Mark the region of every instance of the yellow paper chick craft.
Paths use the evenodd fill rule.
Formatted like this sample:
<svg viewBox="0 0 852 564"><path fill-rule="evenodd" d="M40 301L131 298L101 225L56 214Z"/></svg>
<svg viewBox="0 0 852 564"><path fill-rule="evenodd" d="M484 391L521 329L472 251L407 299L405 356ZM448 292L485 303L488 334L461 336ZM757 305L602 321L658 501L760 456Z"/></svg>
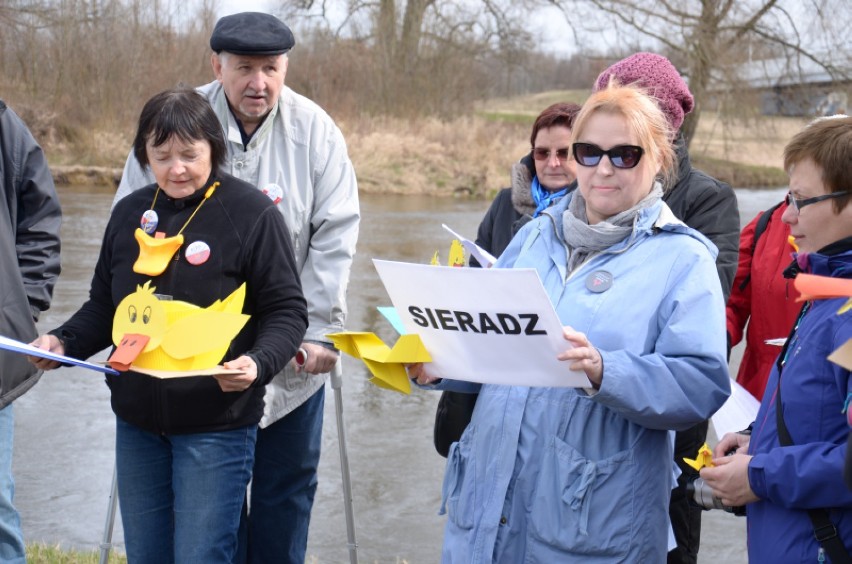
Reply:
<svg viewBox="0 0 852 564"><path fill-rule="evenodd" d="M465 261L464 248L460 241L454 238L451 245L448 257L448 266L461 267L465 266Z"/></svg>
<svg viewBox="0 0 852 564"><path fill-rule="evenodd" d="M373 376L369 381L377 386L410 395L411 387L410 380L403 365L407 364L432 361L430 354L426 350L419 336L415 334L402 334L392 348L388 347L376 334L368 332L341 332L327 335L338 350L363 361Z"/></svg>
<svg viewBox="0 0 852 564"><path fill-rule="evenodd" d="M686 463L697 471L705 467L714 467L712 460L712 453L706 441L699 450L695 459L683 458L684 462Z"/></svg>
<svg viewBox="0 0 852 564"><path fill-rule="evenodd" d="M192 371L216 367L231 343L250 317L242 312L246 289L245 283L223 300L218 300L206 308L181 301L160 300L154 293L155 287L148 281L123 299L118 306L114 318L112 336L116 349L108 361L115 370L124 371L135 367L159 371Z"/></svg>
<svg viewBox="0 0 852 564"><path fill-rule="evenodd" d="M466 262L465 257L464 248L460 240L454 239L451 244L449 251L447 264L448 266L459 267L465 266ZM436 250L429 263L434 266L440 266L441 264L439 258L439 252Z"/></svg>
<svg viewBox="0 0 852 564"><path fill-rule="evenodd" d="M794 251L798 252L799 248L795 241L795 237L793 235L789 235L787 240L789 244L793 247Z"/></svg>

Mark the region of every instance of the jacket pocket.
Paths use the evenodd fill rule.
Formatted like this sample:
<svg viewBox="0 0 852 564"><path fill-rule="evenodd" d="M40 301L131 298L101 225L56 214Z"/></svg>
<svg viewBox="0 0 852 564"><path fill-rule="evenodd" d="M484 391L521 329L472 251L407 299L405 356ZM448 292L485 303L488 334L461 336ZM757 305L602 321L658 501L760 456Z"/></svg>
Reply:
<svg viewBox="0 0 852 564"><path fill-rule="evenodd" d="M439 514L448 514L448 520L461 529L469 530L473 527L475 520L474 512L476 507L475 502L475 466L471 454L473 438L475 431L473 427L468 427L461 440L450 445L442 489L442 501Z"/></svg>
<svg viewBox="0 0 852 564"><path fill-rule="evenodd" d="M588 459L556 436L552 436L545 449L529 516L531 545L542 544L553 549L592 556L607 556L614 557L625 554L630 545L634 516L633 497L635 489L632 452L626 449L600 461Z"/></svg>

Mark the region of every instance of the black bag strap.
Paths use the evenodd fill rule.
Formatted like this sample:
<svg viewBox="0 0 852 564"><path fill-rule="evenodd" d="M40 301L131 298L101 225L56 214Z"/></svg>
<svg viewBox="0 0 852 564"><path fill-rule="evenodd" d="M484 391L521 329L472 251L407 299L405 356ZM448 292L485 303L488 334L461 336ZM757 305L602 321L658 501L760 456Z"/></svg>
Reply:
<svg viewBox="0 0 852 564"><path fill-rule="evenodd" d="M751 247L751 255L753 260L757 244L758 241L767 228L772 215L781 205L783 200L762 213L756 225ZM750 271L745 277L739 286L739 290L742 291L747 287L750 281Z"/></svg>
<svg viewBox="0 0 852 564"><path fill-rule="evenodd" d="M836 527L830 518L827 509L820 508L806 510L812 523L815 538L823 549L828 555L833 564L852 564L852 558L840 539ZM779 377L776 395L776 425L781 446L790 446L794 444L783 418L783 406L781 400L781 371L785 362L789 345L798 328L800 322L808 308L810 302L806 302L778 358Z"/></svg>

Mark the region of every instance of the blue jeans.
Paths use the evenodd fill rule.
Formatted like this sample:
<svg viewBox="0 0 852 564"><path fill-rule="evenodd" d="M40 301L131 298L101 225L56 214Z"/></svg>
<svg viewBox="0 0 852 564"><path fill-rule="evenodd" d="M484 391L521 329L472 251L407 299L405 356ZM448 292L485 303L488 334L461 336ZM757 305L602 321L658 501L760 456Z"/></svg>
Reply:
<svg viewBox="0 0 852 564"><path fill-rule="evenodd" d="M272 425L259 430L250 499L247 549L249 562L253 564L284 563L304 564L311 510L317 486L317 470L320 454L325 390L323 386L302 405Z"/></svg>
<svg viewBox="0 0 852 564"><path fill-rule="evenodd" d="M7 563L25 563L25 548L22 535L19 514L13 504L14 486L12 471L14 421L12 403L0 410L0 562Z"/></svg>
<svg viewBox="0 0 852 564"><path fill-rule="evenodd" d="M177 435L157 435L140 429L116 417L116 461L119 501L128 562L132 564L199 563L232 563L236 559L239 522L253 463L257 426L253 425L228 431Z"/></svg>

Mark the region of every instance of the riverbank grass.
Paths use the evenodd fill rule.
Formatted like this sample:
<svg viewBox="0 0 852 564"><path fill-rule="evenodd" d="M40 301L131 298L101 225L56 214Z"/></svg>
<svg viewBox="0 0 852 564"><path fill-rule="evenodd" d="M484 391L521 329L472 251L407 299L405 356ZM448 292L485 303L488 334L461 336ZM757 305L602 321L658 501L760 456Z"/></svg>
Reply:
<svg viewBox="0 0 852 564"><path fill-rule="evenodd" d="M360 190L365 193L410 194L490 199L502 188L508 186L511 166L529 151L529 134L534 119L542 109L558 101L582 102L588 94L584 91L564 90L482 102L472 114L451 120L432 118L405 119L364 115L338 121L346 139L351 159L356 170ZM776 187L786 185L787 179L781 167L784 144L808 121L803 118L756 116L732 120L705 110L689 151L694 165L705 172L736 187ZM131 144L132 124L125 124L108 134L93 132L73 136L73 142L62 141L62 136L46 134L40 137L58 185L116 185ZM61 123L40 125L39 132L62 131Z"/></svg>
<svg viewBox="0 0 852 564"><path fill-rule="evenodd" d="M58 546L50 546L40 543L27 545L27 562L30 564L98 564L101 552L97 551L86 552L82 551L67 550ZM112 550L109 557L109 564L126 564L127 560L124 555Z"/></svg>

